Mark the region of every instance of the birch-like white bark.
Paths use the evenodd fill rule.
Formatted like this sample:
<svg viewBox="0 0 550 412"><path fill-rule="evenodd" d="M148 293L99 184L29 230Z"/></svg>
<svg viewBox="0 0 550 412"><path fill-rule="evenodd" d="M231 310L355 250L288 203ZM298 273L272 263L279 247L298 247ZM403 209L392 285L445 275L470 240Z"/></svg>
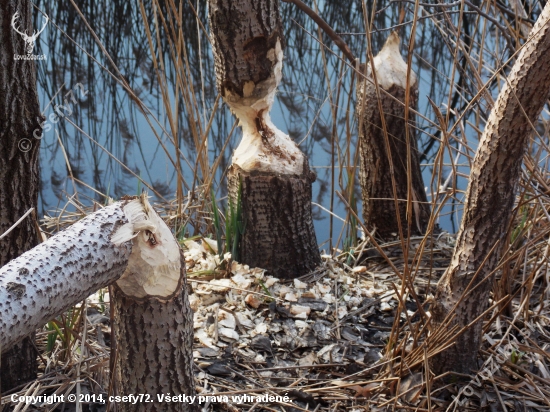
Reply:
<svg viewBox="0 0 550 412"><path fill-rule="evenodd" d="M0 350L4 352L21 339L99 289L106 286L120 278L118 285L124 294L133 298L156 297L160 300L170 299L181 285L179 248L169 229L149 205L146 198L137 199L120 201L97 211L12 261L0 269Z"/></svg>

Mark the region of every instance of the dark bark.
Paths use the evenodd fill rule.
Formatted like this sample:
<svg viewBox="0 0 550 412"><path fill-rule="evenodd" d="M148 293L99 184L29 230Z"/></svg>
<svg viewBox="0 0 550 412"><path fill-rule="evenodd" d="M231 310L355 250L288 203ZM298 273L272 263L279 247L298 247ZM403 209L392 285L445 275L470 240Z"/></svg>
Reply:
<svg viewBox="0 0 550 412"><path fill-rule="evenodd" d="M400 84L391 84L388 88L380 79L387 74L376 68L380 90L378 94L372 75L360 76L357 83L357 114L361 122L359 131L360 169L359 177L362 191L364 223L368 230L376 229L376 234L386 240L399 234L399 216L404 237L410 236L407 229L410 223L411 235L422 235L426 231L430 215L430 207L427 200L420 168L416 129L414 125L414 111L417 107L418 93L417 84L410 85L408 121L405 121L405 103L406 91ZM411 206L407 203L409 195L410 184ZM382 122L382 115L385 121L385 131ZM395 193L392 181L392 176L395 183ZM365 73L363 64L360 72ZM397 75L406 76L406 73L398 73ZM388 42L392 40L391 36L398 36L392 33ZM402 59L398 54L394 59ZM398 200L396 209L395 195ZM402 83L407 83L404 77ZM408 141L406 131L408 127ZM409 215L406 211L410 207Z"/></svg>
<svg viewBox="0 0 550 412"><path fill-rule="evenodd" d="M159 402L155 394L162 394L195 396L192 349L193 341L193 316L188 301L185 280L184 260L182 256L181 277L182 281L176 295L167 301L163 301L156 298L134 299L125 295L117 285L113 286L114 293L113 300L115 318L114 329L117 351L115 362L115 379L117 392L122 395L142 393L151 394L151 402L140 405L139 411L176 411L187 412L200 410L197 402L191 404L184 402ZM118 403L118 411L135 411L135 405Z"/></svg>
<svg viewBox="0 0 550 412"><path fill-rule="evenodd" d="M37 352L35 346L35 332L31 334L5 352L2 356L0 367L2 371L0 392L4 392L17 387L35 379L37 372Z"/></svg>
<svg viewBox="0 0 550 412"><path fill-rule="evenodd" d="M313 226L311 209L313 173L309 169L307 159L294 142L271 123L269 113L281 75L284 42L278 0L249 0L243 1L209 0L209 17L216 68L217 85L224 100L239 119L243 132L243 138L233 157L233 164L228 176L229 191L232 201L236 204L239 181L242 180L242 211L245 228L241 240L240 259L242 263L267 269L272 275L283 278L291 278L305 274L321 262Z"/></svg>
<svg viewBox="0 0 550 412"><path fill-rule="evenodd" d="M38 156L39 152L39 141L33 137L33 131L39 127L41 116L36 86L36 65L34 61L14 60L14 54L26 54L25 43L21 36L11 28L11 19L15 13L19 12L19 28L32 32L32 9L31 2L24 0L3 0L0 4L0 236L31 208L36 210L39 180ZM4 391L36 378L36 353L32 341L26 340L1 356L0 390ZM0 240L0 267L36 245L39 239L35 217L32 213L25 219L7 236Z"/></svg>
<svg viewBox="0 0 550 412"><path fill-rule="evenodd" d="M521 162L532 127L540 113L550 94L550 3L548 3L531 31L532 38L527 41L514 65L489 117L472 165L463 217L451 263L438 285L432 312L432 330L439 328L450 328L456 325L462 328L471 323L488 308L490 291L494 276L493 272L497 267L506 247L506 234L511 218L521 166ZM438 374L449 370L468 374L477 368L476 360L481 341L482 322L477 322L457 339L455 345L432 359L432 368ZM446 320L451 314L455 317L450 323Z"/></svg>
<svg viewBox="0 0 550 412"><path fill-rule="evenodd" d="M284 45L283 29L280 17L278 0L235 1L231 0L209 0L209 15L218 89L225 98L228 91L243 98L245 84L251 81L257 84L270 78L276 61L267 58L268 51L274 49L278 39L283 49Z"/></svg>
<svg viewBox="0 0 550 412"><path fill-rule="evenodd" d="M311 209L311 187L315 177L306 164L302 175L275 175L271 173L255 172L245 172L235 164L231 166L228 174L229 198L235 205L238 197L239 184L241 184L242 216L245 226L244 234L241 239L241 251L242 261L253 267L266 268L273 277L291 279L309 272L321 263L312 222Z"/></svg>

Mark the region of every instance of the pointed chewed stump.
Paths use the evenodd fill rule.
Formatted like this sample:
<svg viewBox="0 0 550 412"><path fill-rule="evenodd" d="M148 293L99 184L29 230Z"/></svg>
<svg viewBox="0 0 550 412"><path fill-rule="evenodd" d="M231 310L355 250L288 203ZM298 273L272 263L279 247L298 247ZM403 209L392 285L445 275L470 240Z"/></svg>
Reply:
<svg viewBox="0 0 550 412"><path fill-rule="evenodd" d="M412 235L423 235L427 228L430 216L430 206L427 200L420 168L416 129L414 125L414 113L418 99L417 79L414 73L410 73L410 84L407 86L407 66L399 51L399 37L395 31L389 37L381 51L374 59L377 88L371 66L360 65L360 72L367 76L359 76L357 87L357 114L360 123L359 132L360 168L359 178L362 190L363 208L363 219L368 230L376 230L376 234L382 238L387 239L399 234L399 220L405 237ZM405 110L407 87L409 87L409 103L408 120ZM411 234L407 229L410 225Z"/></svg>

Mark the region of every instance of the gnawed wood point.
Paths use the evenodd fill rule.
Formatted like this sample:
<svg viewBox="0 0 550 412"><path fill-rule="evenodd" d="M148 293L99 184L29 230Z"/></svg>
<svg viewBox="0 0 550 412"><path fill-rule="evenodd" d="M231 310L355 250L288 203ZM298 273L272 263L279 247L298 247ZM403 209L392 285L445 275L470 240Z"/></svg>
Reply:
<svg viewBox="0 0 550 412"><path fill-rule="evenodd" d="M414 120L418 99L417 77L412 71L407 76L408 68L399 51L400 39L396 32L392 32L378 55L374 57L373 64L361 65L360 72L366 75L358 75L357 90L357 114L360 123L359 134L360 168L359 178L362 192L363 208L363 219L368 230L375 230L379 237L388 240L402 233L405 237L424 234L427 228L430 215L430 210L421 173ZM408 103L408 111L404 110Z"/></svg>

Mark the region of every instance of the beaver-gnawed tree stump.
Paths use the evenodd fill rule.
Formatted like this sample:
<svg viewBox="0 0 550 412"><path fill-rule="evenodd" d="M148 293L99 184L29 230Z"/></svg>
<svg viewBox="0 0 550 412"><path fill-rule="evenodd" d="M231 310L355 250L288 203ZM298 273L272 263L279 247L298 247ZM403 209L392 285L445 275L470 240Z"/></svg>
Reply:
<svg viewBox="0 0 550 412"><path fill-rule="evenodd" d="M242 184L242 214L245 226L241 241L240 261L251 266L267 269L272 275L282 278L291 278L304 275L321 262L313 225L311 209L313 173L309 169L307 158L292 139L272 124L269 114L282 73L284 40L279 8L279 0L209 0L209 18L216 73L217 86L224 100L238 119L243 132L242 140L234 154L228 180L230 197L235 205L240 181Z"/></svg>
<svg viewBox="0 0 550 412"><path fill-rule="evenodd" d="M424 234L427 228L430 216L430 206L427 200L420 168L416 132L414 125L414 113L418 99L417 79L414 73L410 72L409 83L407 85L407 66L399 53L399 36L393 31L380 52L374 59L376 84L370 64L366 68L362 63L359 70L367 76L358 76L357 89L357 115L359 119L360 181L362 192L364 222L368 230L375 230L379 237L387 239L400 234L399 226L405 237ZM409 95L406 103L407 86ZM408 109L404 106L408 103Z"/></svg>
<svg viewBox="0 0 550 412"><path fill-rule="evenodd" d="M246 172L237 165L232 165L229 170L228 179L230 201L236 204L238 197L239 185L242 191L241 200L242 218L245 226L240 245L241 261L253 267L266 268L272 276L280 278L294 278L312 270L321 263L311 215L311 190L315 176L305 161L302 174L296 175L275 174L261 171Z"/></svg>

